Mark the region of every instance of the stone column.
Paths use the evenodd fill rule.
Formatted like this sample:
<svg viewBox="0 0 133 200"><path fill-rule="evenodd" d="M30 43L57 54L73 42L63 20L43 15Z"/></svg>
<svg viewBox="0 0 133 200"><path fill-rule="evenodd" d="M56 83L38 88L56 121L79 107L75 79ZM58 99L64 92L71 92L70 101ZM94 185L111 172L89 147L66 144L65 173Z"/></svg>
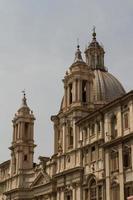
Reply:
<svg viewBox="0 0 133 200"><path fill-rule="evenodd" d="M17 125L15 125L15 141L16 141L18 136L17 135L17 128L18 130Z"/></svg>
<svg viewBox="0 0 133 200"><path fill-rule="evenodd" d="M76 102L77 99L76 98L77 91L76 90L76 78L73 83L73 90L72 88L73 92L73 96L71 97L73 97L72 101L75 102Z"/></svg>
<svg viewBox="0 0 133 200"><path fill-rule="evenodd" d="M58 150L58 129L56 124L54 122L54 153L56 154Z"/></svg>
<svg viewBox="0 0 133 200"><path fill-rule="evenodd" d="M81 194L82 190L81 192L81 187L78 183L78 185L76 189L76 200L81 200L82 198L82 192Z"/></svg>
<svg viewBox="0 0 133 200"><path fill-rule="evenodd" d="M34 140L34 124L32 122L30 130L31 132L31 138L29 139Z"/></svg>
<svg viewBox="0 0 133 200"><path fill-rule="evenodd" d="M129 120L130 132L133 132L133 102L131 101L129 106L130 108L129 116Z"/></svg>
<svg viewBox="0 0 133 200"><path fill-rule="evenodd" d="M13 125L13 141L14 143L16 139L15 134L15 125Z"/></svg>
<svg viewBox="0 0 133 200"><path fill-rule="evenodd" d="M90 127L88 127L87 130L87 145L90 141Z"/></svg>
<svg viewBox="0 0 133 200"><path fill-rule="evenodd" d="M133 141L132 139L131 146L131 160L132 170L133 168Z"/></svg>
<svg viewBox="0 0 133 200"><path fill-rule="evenodd" d="M25 132L24 126L24 122L21 122L20 135L20 139L23 140L24 138L24 130Z"/></svg>
<svg viewBox="0 0 133 200"><path fill-rule="evenodd" d="M20 141L21 135L21 121L18 125L18 138Z"/></svg>
<svg viewBox="0 0 133 200"><path fill-rule="evenodd" d="M78 102L81 102L82 100L81 96L82 90L82 85L81 87L82 83L82 82L79 78L78 83L78 96L77 94L78 98Z"/></svg>
<svg viewBox="0 0 133 200"><path fill-rule="evenodd" d="M66 149L66 145L65 140L66 142L66 136L65 131L66 133L66 127L65 122L62 127L63 131L63 143L62 147L63 149L63 153L65 153Z"/></svg>
<svg viewBox="0 0 133 200"><path fill-rule="evenodd" d="M105 115L104 128L104 132L105 142L109 141L111 138L110 124L109 116L106 114Z"/></svg>
<svg viewBox="0 0 133 200"><path fill-rule="evenodd" d="M86 83L86 95L87 103L91 102L90 101L90 85L88 81Z"/></svg>
<svg viewBox="0 0 133 200"><path fill-rule="evenodd" d="M60 196L60 200L65 200L65 197L63 188L61 188Z"/></svg>
<svg viewBox="0 0 133 200"><path fill-rule="evenodd" d="M104 121L100 120L100 134L103 138L104 134L103 123L103 122Z"/></svg>
<svg viewBox="0 0 133 200"><path fill-rule="evenodd" d="M120 189L120 200L124 200L124 183L123 168L123 155L122 148L122 144L119 145L119 151L118 149L119 153L119 175Z"/></svg>
<svg viewBox="0 0 133 200"><path fill-rule="evenodd" d="M67 101L67 86L64 86L64 107L66 108L68 104Z"/></svg>
<svg viewBox="0 0 133 200"><path fill-rule="evenodd" d="M119 107L119 110L117 116L117 128L118 136L122 136L122 120L121 107Z"/></svg>
<svg viewBox="0 0 133 200"><path fill-rule="evenodd" d="M70 89L68 85L67 90L67 106L71 105L70 104Z"/></svg>
<svg viewBox="0 0 133 200"><path fill-rule="evenodd" d="M73 187L72 193L73 199L71 200L77 200L76 197L76 187Z"/></svg>
<svg viewBox="0 0 133 200"><path fill-rule="evenodd" d="M110 170L109 161L109 153L107 150L105 153L105 169L106 183L106 198L104 199L109 200L111 200L110 195L110 181L109 174L110 176L110 172L109 168Z"/></svg>
<svg viewBox="0 0 133 200"><path fill-rule="evenodd" d="M60 191L61 190L57 189L57 200L60 200Z"/></svg>
<svg viewBox="0 0 133 200"><path fill-rule="evenodd" d="M73 119L73 148L75 149L77 145L76 144L77 139L76 134L76 130L75 119Z"/></svg>

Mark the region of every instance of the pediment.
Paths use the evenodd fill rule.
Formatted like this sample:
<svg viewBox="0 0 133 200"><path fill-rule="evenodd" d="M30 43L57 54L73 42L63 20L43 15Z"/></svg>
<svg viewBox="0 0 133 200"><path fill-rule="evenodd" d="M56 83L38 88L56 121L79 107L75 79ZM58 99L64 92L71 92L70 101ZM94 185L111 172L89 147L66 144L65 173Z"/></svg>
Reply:
<svg viewBox="0 0 133 200"><path fill-rule="evenodd" d="M50 182L50 178L48 174L44 172L40 172L33 182L32 181L31 187L34 187L46 184L49 182Z"/></svg>

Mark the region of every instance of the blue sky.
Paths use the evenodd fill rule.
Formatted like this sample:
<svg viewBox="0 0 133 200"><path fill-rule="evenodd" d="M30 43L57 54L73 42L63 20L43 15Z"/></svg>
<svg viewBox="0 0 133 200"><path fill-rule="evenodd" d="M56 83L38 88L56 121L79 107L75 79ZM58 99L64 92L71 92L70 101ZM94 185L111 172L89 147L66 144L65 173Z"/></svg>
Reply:
<svg viewBox="0 0 133 200"><path fill-rule="evenodd" d="M63 94L63 85L62 80L66 71L73 62L77 38L79 39L82 52L84 52L85 47L91 40L92 26L96 25L97 40L103 44L105 49L105 64L109 71L117 77L125 87L127 91L131 90L133 87L132 77L133 71L133 30L132 26L133 16L133 0L113 0L109 1L105 0L69 0L65 1L61 0L0 0L0 109L1 122L0 125L0 163L10 158L10 152L8 148L10 145L12 137L12 120L15 113L18 109L21 103L21 92L25 87L29 105L33 110L36 117L35 128L35 141L38 146L36 149L35 158L41 155L47 156L53 154L53 135L52 122L50 122L50 116L58 112Z"/></svg>

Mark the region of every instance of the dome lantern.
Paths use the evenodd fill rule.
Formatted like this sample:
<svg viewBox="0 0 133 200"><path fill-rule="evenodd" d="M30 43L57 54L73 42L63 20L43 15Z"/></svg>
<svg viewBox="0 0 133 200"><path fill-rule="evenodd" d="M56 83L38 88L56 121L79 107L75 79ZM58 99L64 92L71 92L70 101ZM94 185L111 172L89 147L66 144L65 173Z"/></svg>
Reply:
<svg viewBox="0 0 133 200"><path fill-rule="evenodd" d="M106 69L104 65L104 55L105 53L103 48L98 42L96 39L96 35L95 28L94 26L92 36L92 41L89 45L85 51L86 61L86 62L89 66L90 68L94 70L94 69L98 69L104 71L106 71Z"/></svg>
<svg viewBox="0 0 133 200"><path fill-rule="evenodd" d="M74 63L77 62L82 62L83 61L80 49L80 45L77 45L77 51L75 52L75 56Z"/></svg>

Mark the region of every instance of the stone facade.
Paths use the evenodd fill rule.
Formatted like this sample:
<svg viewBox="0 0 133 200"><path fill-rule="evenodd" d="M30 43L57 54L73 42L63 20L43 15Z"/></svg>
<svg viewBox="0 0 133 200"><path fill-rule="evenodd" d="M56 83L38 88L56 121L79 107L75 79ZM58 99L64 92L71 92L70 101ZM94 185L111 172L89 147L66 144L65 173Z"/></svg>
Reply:
<svg viewBox="0 0 133 200"><path fill-rule="evenodd" d="M51 117L54 127L54 154L50 157L39 156L39 164L35 163L33 158L35 145L34 142L34 124L35 118L33 113L28 106L25 94L22 100L22 105L15 115L13 121L13 137L10 149L11 153L11 159L5 162L0 164L0 200L90 200L124 200L133 195L133 91L126 93L119 81L108 72L104 65L104 49L99 44L96 39L96 34L94 29L92 41L85 51L86 61L83 61L79 46L77 46L74 62L66 73L63 80L64 88L64 94L59 113Z"/></svg>

